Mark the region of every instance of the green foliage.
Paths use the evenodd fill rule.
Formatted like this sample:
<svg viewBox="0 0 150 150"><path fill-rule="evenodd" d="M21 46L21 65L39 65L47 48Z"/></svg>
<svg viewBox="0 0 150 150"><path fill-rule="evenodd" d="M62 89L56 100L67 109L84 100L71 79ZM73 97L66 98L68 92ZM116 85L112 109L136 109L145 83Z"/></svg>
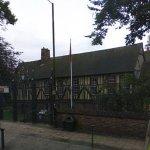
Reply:
<svg viewBox="0 0 150 150"><path fill-rule="evenodd" d="M148 75L146 75L142 76L140 80L138 82L137 80L136 86L137 84L136 89L137 94L138 92L139 97L144 98L142 99L146 99L150 98L150 74Z"/></svg>
<svg viewBox="0 0 150 150"><path fill-rule="evenodd" d="M110 26L112 26L119 22L119 29L123 27L123 26L127 26L130 32L126 37L126 43L127 45L136 43L135 42L136 38L141 39L145 34L145 33L150 31L150 1L148 0L100 0L89 0L93 6L89 6L89 9L95 11L95 24L94 22L95 27L94 30L89 37L93 39L92 44L95 45L99 44L102 45L102 41L105 37L107 33L109 25Z"/></svg>
<svg viewBox="0 0 150 150"><path fill-rule="evenodd" d="M5 41L0 35L0 84L8 84L10 81L14 72L14 70L19 60L18 60L17 56L21 54L18 52L14 52L13 49L9 43L5 42ZM7 24L11 24L14 25L17 20L14 15L9 8L9 2L7 1L0 0L0 25L1 29L7 25Z"/></svg>
<svg viewBox="0 0 150 150"><path fill-rule="evenodd" d="M142 73L140 78L138 79L135 78L131 76L128 76L126 82L127 80L126 84L128 84L132 85L131 92L130 94L125 94L125 92L123 92L121 93L125 96L122 96L126 99L129 99L126 97L132 97L132 101L134 101L135 105L135 109L141 109L141 110L143 109L143 105L146 104L150 103L150 74L144 74Z"/></svg>
<svg viewBox="0 0 150 150"><path fill-rule="evenodd" d="M4 26L6 24L10 24L14 25L14 24L17 20L14 15L15 14L12 14L11 10L9 8L9 2L7 1L0 0L0 26Z"/></svg>
<svg viewBox="0 0 150 150"><path fill-rule="evenodd" d="M121 112L143 112L144 110L144 104L150 104L150 74L142 74L140 78L141 79L136 79L133 74L123 74L121 77L121 82L120 89L115 93L111 95L109 95L107 94L102 96L98 99L101 99L102 109L103 107L104 111Z"/></svg>
<svg viewBox="0 0 150 150"><path fill-rule="evenodd" d="M147 104L149 104L150 106L150 97L145 97L144 99L144 103Z"/></svg>
<svg viewBox="0 0 150 150"><path fill-rule="evenodd" d="M9 83L12 77L19 60L18 60L17 56L21 54L18 52L14 52L13 49L10 44L6 42L1 38L0 39L0 83Z"/></svg>

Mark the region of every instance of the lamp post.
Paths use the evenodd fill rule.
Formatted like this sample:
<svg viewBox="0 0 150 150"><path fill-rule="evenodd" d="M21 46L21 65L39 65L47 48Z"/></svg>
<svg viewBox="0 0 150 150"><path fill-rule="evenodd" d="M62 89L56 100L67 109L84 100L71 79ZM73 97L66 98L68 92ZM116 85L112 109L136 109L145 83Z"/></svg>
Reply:
<svg viewBox="0 0 150 150"><path fill-rule="evenodd" d="M52 96L52 113L53 111L52 116L53 124L55 124L56 120L55 121L56 117L55 119L54 107L55 93L55 84L56 86L55 81L55 29L54 14L54 3L53 3L49 0L47 1L52 4L52 31L53 45L53 72L52 73L53 77L53 81Z"/></svg>
<svg viewBox="0 0 150 150"><path fill-rule="evenodd" d="M53 45L53 85L55 88L55 28L54 15L54 3L49 0L47 1L52 4L52 31Z"/></svg>
<svg viewBox="0 0 150 150"><path fill-rule="evenodd" d="M11 87L12 91L13 101L13 121L17 121L18 120L18 116L17 113L18 115L17 106L17 101L16 103L17 99L17 88L15 78L14 80L13 78Z"/></svg>

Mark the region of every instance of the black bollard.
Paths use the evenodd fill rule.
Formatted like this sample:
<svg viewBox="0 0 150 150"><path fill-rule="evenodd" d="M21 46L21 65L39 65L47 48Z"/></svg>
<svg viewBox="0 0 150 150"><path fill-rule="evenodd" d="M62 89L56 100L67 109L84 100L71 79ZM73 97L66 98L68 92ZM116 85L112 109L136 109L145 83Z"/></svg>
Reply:
<svg viewBox="0 0 150 150"><path fill-rule="evenodd" d="M91 126L92 130L92 132L91 135L92 133L91 140L91 146L93 149L94 145L94 125Z"/></svg>
<svg viewBox="0 0 150 150"><path fill-rule="evenodd" d="M1 129L1 146L2 150L4 150L5 146L4 141L4 129Z"/></svg>

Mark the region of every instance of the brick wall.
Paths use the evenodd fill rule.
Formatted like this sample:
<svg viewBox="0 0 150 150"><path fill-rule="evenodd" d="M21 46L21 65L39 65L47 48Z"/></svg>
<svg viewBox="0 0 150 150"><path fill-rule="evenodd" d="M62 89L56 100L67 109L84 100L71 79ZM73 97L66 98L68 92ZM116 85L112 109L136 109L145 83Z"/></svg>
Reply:
<svg viewBox="0 0 150 150"><path fill-rule="evenodd" d="M74 115L77 121L77 130L80 130L86 132L91 132L91 125L92 125L96 126L94 127L95 133L102 134L112 135L123 136L125 137L128 136L140 138L145 138L146 131L148 123L148 121L144 120L135 119L117 118L108 117L92 116L78 115ZM57 121L60 126L62 126L62 123L67 116L68 116L67 114L63 114L59 113L57 117Z"/></svg>

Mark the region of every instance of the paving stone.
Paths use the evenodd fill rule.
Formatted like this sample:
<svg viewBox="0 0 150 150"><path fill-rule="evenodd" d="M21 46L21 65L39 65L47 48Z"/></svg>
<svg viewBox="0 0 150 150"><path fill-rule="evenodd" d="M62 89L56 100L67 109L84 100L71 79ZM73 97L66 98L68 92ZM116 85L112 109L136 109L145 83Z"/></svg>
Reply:
<svg viewBox="0 0 150 150"><path fill-rule="evenodd" d="M41 150L49 150L47 149L56 150L85 150L90 150L91 148L91 136L90 134L74 132L62 131L63 130L53 128L47 125L35 124L24 123L16 122L18 123L2 121L1 123L1 127L5 129L5 140L6 150ZM136 150L143 150L144 148L144 140L127 138L106 136L98 135L94 135L94 144L96 148L94 149L105 150Z"/></svg>

